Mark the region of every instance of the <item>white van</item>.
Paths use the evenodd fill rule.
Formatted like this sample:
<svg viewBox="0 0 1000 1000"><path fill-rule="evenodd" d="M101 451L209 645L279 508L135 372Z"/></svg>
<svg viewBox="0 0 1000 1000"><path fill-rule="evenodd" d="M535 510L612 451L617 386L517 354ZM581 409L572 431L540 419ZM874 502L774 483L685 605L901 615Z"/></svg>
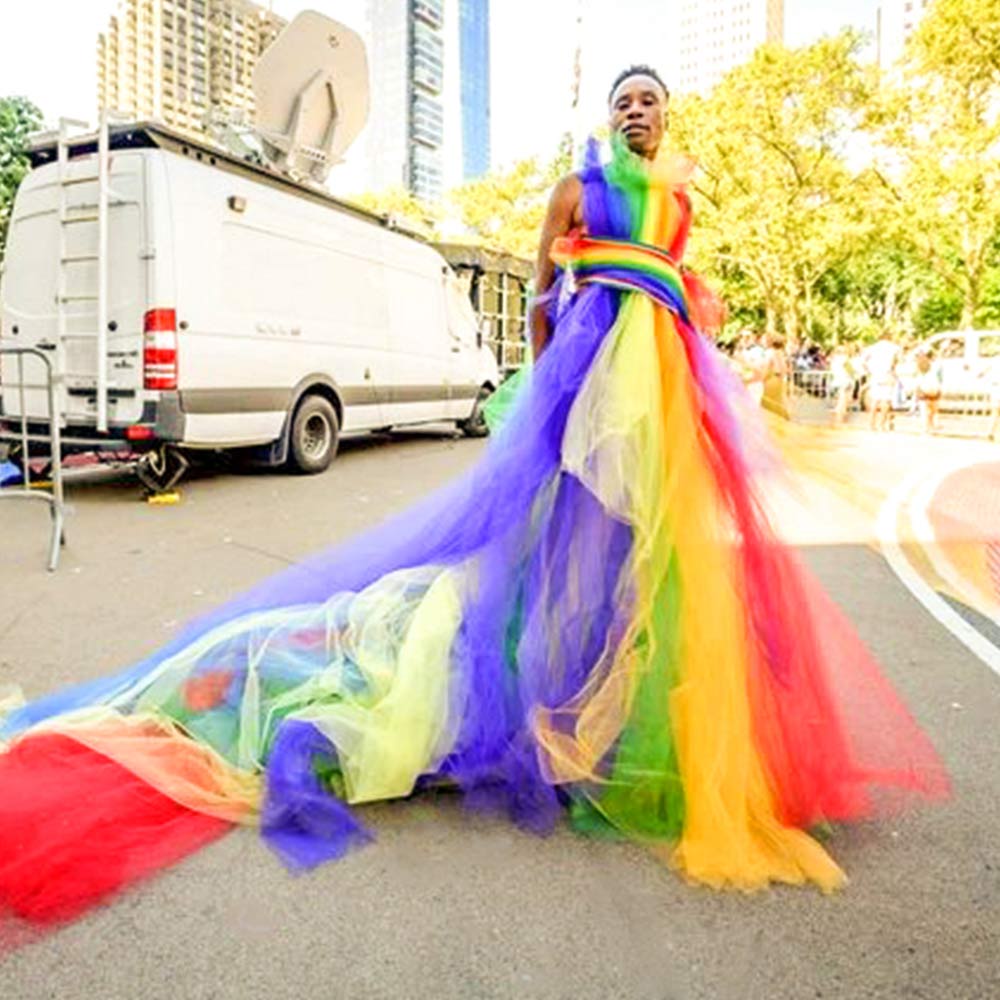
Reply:
<svg viewBox="0 0 1000 1000"><path fill-rule="evenodd" d="M1000 331L992 330L945 331L930 337L920 345L921 349L931 352L941 372L942 391L942 408L979 408L988 408L991 387L1000 377Z"/></svg>
<svg viewBox="0 0 1000 1000"><path fill-rule="evenodd" d="M0 346L43 348L60 374L56 404L69 448L128 446L153 453L153 474L171 478L186 450L254 449L265 461L307 472L322 472L334 458L339 434L446 420L475 436L485 432L480 403L499 382L496 360L483 345L470 302L444 259L428 244L351 205L156 123L111 126L106 218L101 222L97 137L37 144L30 152L32 167L14 202L0 297ZM0 373L0 420L23 416L9 361ZM47 420L45 393L32 388L25 393L27 418ZM107 289L101 302L99 234L107 226ZM98 336L98 315L105 316L105 334Z"/></svg>

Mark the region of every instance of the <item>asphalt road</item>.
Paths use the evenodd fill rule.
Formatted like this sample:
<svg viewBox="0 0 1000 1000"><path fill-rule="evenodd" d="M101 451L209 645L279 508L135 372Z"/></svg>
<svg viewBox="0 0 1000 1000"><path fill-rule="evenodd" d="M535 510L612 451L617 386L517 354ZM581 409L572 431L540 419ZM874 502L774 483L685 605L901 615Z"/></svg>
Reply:
<svg viewBox="0 0 1000 1000"><path fill-rule="evenodd" d="M857 532L830 530L854 522L839 500L808 492L808 511L788 509L787 520L808 561L853 620L942 754L955 782L951 803L895 821L835 831L829 846L852 879L846 890L830 898L808 889L776 889L750 896L688 886L637 846L584 840L565 830L537 839L501 821L465 815L456 796L442 793L366 808L361 815L377 836L376 843L306 877L289 876L250 831L239 831L75 925L16 950L0 961L2 1000L269 998L657 998L661 1000L795 998L996 1000L1000 995L1000 681L921 609ZM136 486L122 482L73 489L68 545L58 574L44 572L46 515L42 507L10 503L0 509L0 686L17 681L29 696L118 668L155 648L176 625L276 569L397 509L474 462L483 445L422 433L393 441L349 444L329 474L309 480L268 474L208 475L186 483L179 506L157 508L138 502Z"/></svg>

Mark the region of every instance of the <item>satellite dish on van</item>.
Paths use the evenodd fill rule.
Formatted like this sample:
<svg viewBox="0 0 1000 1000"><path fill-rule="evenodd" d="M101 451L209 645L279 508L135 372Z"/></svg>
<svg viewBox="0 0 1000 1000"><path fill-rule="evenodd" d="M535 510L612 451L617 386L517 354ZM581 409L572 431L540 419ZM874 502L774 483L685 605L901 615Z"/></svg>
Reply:
<svg viewBox="0 0 1000 1000"><path fill-rule="evenodd" d="M366 123L369 111L369 80L367 56L362 38L348 27L312 10L299 13L260 57L253 76L256 108L256 131L263 143L266 157L291 176L323 183L333 165L339 163Z"/></svg>

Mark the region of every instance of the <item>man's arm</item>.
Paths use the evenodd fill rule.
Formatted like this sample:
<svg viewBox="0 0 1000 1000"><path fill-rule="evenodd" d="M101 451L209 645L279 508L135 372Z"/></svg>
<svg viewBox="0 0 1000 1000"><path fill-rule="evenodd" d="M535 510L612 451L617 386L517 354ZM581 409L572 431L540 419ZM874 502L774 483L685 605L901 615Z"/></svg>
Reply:
<svg viewBox="0 0 1000 1000"><path fill-rule="evenodd" d="M555 239L568 233L579 221L582 184L574 174L562 179L553 189L542 230L536 264L534 282L534 295L539 298L552 287L555 274L555 266L550 257L551 246ZM530 315L530 330L534 359L538 359L548 344L551 335L547 313L547 303L533 305Z"/></svg>

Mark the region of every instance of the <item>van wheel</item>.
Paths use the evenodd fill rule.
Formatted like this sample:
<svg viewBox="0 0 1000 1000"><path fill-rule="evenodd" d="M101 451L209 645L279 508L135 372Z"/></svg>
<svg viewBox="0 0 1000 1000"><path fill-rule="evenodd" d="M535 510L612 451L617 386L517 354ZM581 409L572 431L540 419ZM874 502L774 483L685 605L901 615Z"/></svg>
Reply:
<svg viewBox="0 0 1000 1000"><path fill-rule="evenodd" d="M305 398L296 410L291 429L289 466L295 471L305 474L316 474L325 471L330 465L337 452L339 441L339 423L335 409L329 401L322 396L312 395Z"/></svg>
<svg viewBox="0 0 1000 1000"><path fill-rule="evenodd" d="M457 422L458 429L467 437L474 438L482 438L488 436L490 432L485 415L484 407L491 394L491 390L484 386L479 392L476 398L471 415L467 419Z"/></svg>

